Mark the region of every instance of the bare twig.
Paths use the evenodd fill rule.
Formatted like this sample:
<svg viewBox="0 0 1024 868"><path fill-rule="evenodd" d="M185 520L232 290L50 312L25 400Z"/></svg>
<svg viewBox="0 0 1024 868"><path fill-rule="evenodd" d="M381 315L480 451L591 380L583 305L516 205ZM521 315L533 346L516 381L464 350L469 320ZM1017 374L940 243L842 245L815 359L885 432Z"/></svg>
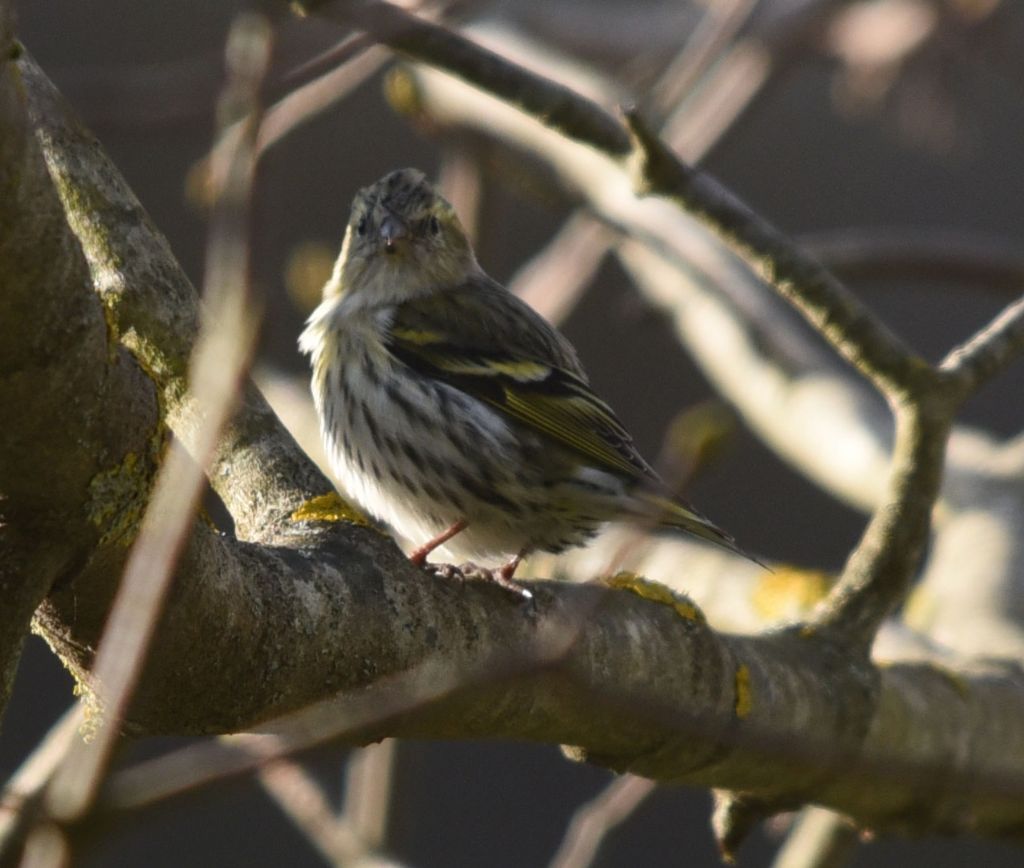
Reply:
<svg viewBox="0 0 1024 868"><path fill-rule="evenodd" d="M653 781L631 775L627 775L613 781L599 795L576 810L568 825L564 838L550 864L550 868L584 868L591 865L603 841L614 828L628 818L654 790L656 786Z"/></svg>
<svg viewBox="0 0 1024 868"><path fill-rule="evenodd" d="M709 5L705 10L700 22L687 37L682 48L667 67L652 89L657 108L661 111L665 111L677 105L689 95L712 63L716 61L748 20L760 0L726 0Z"/></svg>
<svg viewBox="0 0 1024 868"><path fill-rule="evenodd" d="M589 285L599 267L611 241L611 234L606 228L587 214L579 211L569 219L551 241L516 273L509 283L509 289L522 298L551 322L559 323L569 315Z"/></svg>
<svg viewBox="0 0 1024 868"><path fill-rule="evenodd" d="M375 847L361 837L350 822L335 815L321 788L297 761L278 758L259 769L259 779L265 790L331 864L343 868L350 866L384 865L385 861L374 856Z"/></svg>
<svg viewBox="0 0 1024 868"><path fill-rule="evenodd" d="M484 181L479 160L472 143L461 141L451 142L444 150L440 170L439 187L452 204L458 214L467 235L476 246L479 242L480 218L485 196Z"/></svg>
<svg viewBox="0 0 1024 868"><path fill-rule="evenodd" d="M67 868L71 863L71 852L65 834L56 823L44 822L33 828L26 843L20 868Z"/></svg>
<svg viewBox="0 0 1024 868"><path fill-rule="evenodd" d="M330 56L338 65L287 94L267 109L260 126L256 147L258 157L282 140L293 131L343 99L376 72L389 58L382 48L370 45L364 36L350 37L330 52ZM202 181L201 191L203 200L215 199L226 180L222 174L230 164L230 154L239 147L239 140L247 134L245 122L237 122L220 134L210 153L192 168L191 177Z"/></svg>
<svg viewBox="0 0 1024 868"><path fill-rule="evenodd" d="M939 365L940 371L945 375L944 380L964 398L971 394L985 382L997 374L1024 351L1024 294L1017 301L1009 305L990 323L962 345L952 350Z"/></svg>
<svg viewBox="0 0 1024 868"><path fill-rule="evenodd" d="M365 846L373 850L379 849L385 844L394 780L394 768L397 756L397 740L385 739L379 743L354 751L347 764L343 810L340 820L351 827Z"/></svg>
<svg viewBox="0 0 1024 868"><path fill-rule="evenodd" d="M350 864L362 854L361 844L347 826L338 823L334 813L320 786L309 776L298 762L286 759L277 759L260 769L258 776L261 784L267 793L332 865L342 866Z"/></svg>
<svg viewBox="0 0 1024 868"><path fill-rule="evenodd" d="M801 811L784 844L775 857L772 868L843 868L853 856L858 842L858 831L847 820L829 810L814 806L808 806Z"/></svg>
<svg viewBox="0 0 1024 868"><path fill-rule="evenodd" d="M0 796L0 864L16 851L20 837L35 820L46 787L49 783L54 771L68 752L84 719L82 705L75 705L66 711L47 733L32 753L6 783Z"/></svg>

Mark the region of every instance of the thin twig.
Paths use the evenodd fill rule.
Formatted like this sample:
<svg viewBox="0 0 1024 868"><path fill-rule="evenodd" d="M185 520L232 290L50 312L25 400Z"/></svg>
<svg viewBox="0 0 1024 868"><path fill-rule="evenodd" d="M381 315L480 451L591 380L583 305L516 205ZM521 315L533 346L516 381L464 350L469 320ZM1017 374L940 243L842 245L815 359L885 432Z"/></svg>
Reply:
<svg viewBox="0 0 1024 868"><path fill-rule="evenodd" d="M572 215L548 244L523 265L510 281L507 287L551 322L560 323L568 317L596 274L611 243L612 233L598 221L582 210Z"/></svg>
<svg viewBox="0 0 1024 868"><path fill-rule="evenodd" d="M351 865L366 855L367 849L349 825L339 821L321 788L296 760L276 759L260 769L258 775L261 784L267 793L332 865L341 866Z"/></svg>
<svg viewBox="0 0 1024 868"><path fill-rule="evenodd" d="M331 52L333 59L342 58L338 65L311 81L305 83L277 101L266 110L258 133L257 156L261 156L297 128L313 119L348 95L384 65L389 56L386 51L369 43L365 37L359 36L345 41ZM190 177L201 179L202 199L211 201L218 195L226 179L221 175L230 162L229 154L239 146L239 139L246 133L245 124L239 121L220 134L210 153L192 168ZM317 69L321 59L317 58Z"/></svg>
<svg viewBox="0 0 1024 868"><path fill-rule="evenodd" d="M985 382L997 374L1024 351L1024 294L1017 301L1009 305L993 320L963 344L953 349L940 363L939 368L944 375L946 382L955 387L963 398L971 394Z"/></svg>
<svg viewBox="0 0 1024 868"><path fill-rule="evenodd" d="M464 141L454 141L447 144L442 154L438 185L441 191L452 204L456 211L467 235L479 250L481 212L485 197L484 181L479 159L472 143Z"/></svg>
<svg viewBox="0 0 1024 868"><path fill-rule="evenodd" d="M377 850L385 845L394 780L394 771L397 754L397 740L386 739L380 743L367 746L354 752L348 761L342 814L339 821L348 824L367 848Z"/></svg>
<svg viewBox="0 0 1024 868"><path fill-rule="evenodd" d="M625 775L611 782L599 795L576 810L568 825L564 838L550 864L550 868L584 868L592 864L603 841L614 828L630 816L655 789L656 785L653 781L632 775Z"/></svg>
<svg viewBox="0 0 1024 868"><path fill-rule="evenodd" d="M694 89L699 80L704 77L710 65L718 60L725 49L749 19L760 0L722 0L707 6L698 24L687 37L681 49L651 89L657 110L664 112L684 100Z"/></svg>
<svg viewBox="0 0 1024 868"><path fill-rule="evenodd" d="M761 64L757 73L752 73L743 51L734 51L718 62L713 75L705 83L699 74L706 72L710 55L692 38L686 42L695 53L686 48L678 55L679 66L673 74L684 80L673 80L671 90L675 100L684 100L697 84L701 84L701 105L714 106L716 122L712 124L700 112L688 107L666 133L674 148L688 160L698 163L742 114L769 79L772 64ZM552 241L521 268L508 287L552 322L559 323L567 317L583 294L615 240L613 232L583 208L572 214ZM734 15L723 16L709 8L705 16L715 22L709 25L720 38L733 33L746 17L741 11L750 0L735 0ZM661 95L662 109L668 109L667 96ZM671 74L667 72L660 80L667 85ZM766 53L760 49L756 54L760 57Z"/></svg>
<svg viewBox="0 0 1024 868"><path fill-rule="evenodd" d="M55 823L43 822L33 828L26 842L20 868L67 868L71 863L71 853L66 836L61 828Z"/></svg>
<svg viewBox="0 0 1024 868"><path fill-rule="evenodd" d="M249 117L247 132L232 155L227 184L213 216L206 281L207 303L204 327L193 357L193 391L205 418L195 441L194 457L177 444L164 462L141 532L130 557L95 660L94 674L104 719L90 744L74 744L51 784L47 798L50 814L65 821L79 817L92 803L113 752L133 691L141 674L176 564L204 487L204 469L217 448L219 434L231 413L254 343L256 331L248 296L247 225L250 193L255 164L255 143L259 125L258 92L269 61L270 27L263 17L245 16L237 20L228 43L228 61L231 77L222 97L222 112L232 121L244 112Z"/></svg>
<svg viewBox="0 0 1024 868"><path fill-rule="evenodd" d="M26 827L33 822L43 793L59 763L67 753L84 719L83 705L75 704L65 712L50 729L30 755L6 783L0 798L0 865L14 851Z"/></svg>
<svg viewBox="0 0 1024 868"><path fill-rule="evenodd" d="M858 843L858 831L849 822L832 811L815 806L808 806L801 811L787 837L785 842L776 855L771 868L843 868L853 856Z"/></svg>

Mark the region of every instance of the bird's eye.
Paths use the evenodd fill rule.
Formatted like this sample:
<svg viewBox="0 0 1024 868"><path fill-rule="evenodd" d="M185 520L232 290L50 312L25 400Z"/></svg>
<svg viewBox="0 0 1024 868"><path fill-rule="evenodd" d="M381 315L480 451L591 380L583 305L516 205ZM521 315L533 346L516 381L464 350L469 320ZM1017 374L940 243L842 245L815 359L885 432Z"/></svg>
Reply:
<svg viewBox="0 0 1024 868"><path fill-rule="evenodd" d="M359 220L359 221L356 227L356 231L359 236L365 236L367 229L367 219L364 217Z"/></svg>
<svg viewBox="0 0 1024 868"><path fill-rule="evenodd" d="M435 235L439 234L441 229L440 224L436 216L430 216L428 225L430 232Z"/></svg>

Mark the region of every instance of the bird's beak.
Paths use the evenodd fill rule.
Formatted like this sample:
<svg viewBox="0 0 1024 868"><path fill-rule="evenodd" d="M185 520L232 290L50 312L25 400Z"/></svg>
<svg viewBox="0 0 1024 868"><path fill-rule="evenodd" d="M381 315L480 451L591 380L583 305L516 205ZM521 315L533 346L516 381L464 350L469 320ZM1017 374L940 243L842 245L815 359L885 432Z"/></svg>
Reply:
<svg viewBox="0 0 1024 868"><path fill-rule="evenodd" d="M382 221L379 228L379 236L385 247L387 253L394 253L396 249L396 242L400 239L407 237L407 228L403 222L392 214L388 214Z"/></svg>

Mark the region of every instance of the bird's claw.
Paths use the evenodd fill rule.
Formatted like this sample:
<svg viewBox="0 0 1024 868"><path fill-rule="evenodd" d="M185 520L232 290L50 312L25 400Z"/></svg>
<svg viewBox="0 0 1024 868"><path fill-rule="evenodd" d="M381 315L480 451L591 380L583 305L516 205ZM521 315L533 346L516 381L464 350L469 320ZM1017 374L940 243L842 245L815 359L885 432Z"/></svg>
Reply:
<svg viewBox="0 0 1024 868"><path fill-rule="evenodd" d="M485 568L471 562L467 562L457 566L453 564L441 563L427 563L423 565L425 570L439 578L461 582L472 581L484 581L494 584L507 592L515 595L518 599L529 602L533 602L534 598L533 592L520 583L505 575L501 569L494 570Z"/></svg>

